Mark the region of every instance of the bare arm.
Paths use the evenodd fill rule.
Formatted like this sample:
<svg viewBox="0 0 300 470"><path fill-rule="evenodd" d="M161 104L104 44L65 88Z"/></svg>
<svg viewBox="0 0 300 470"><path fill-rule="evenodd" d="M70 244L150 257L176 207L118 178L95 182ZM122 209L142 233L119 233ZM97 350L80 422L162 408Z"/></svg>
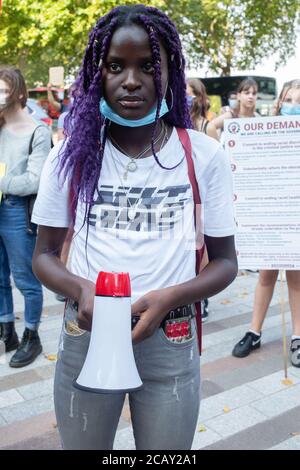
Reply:
<svg viewBox="0 0 300 470"><path fill-rule="evenodd" d="M133 340L137 342L142 340L151 335L160 324L165 315L171 310L179 306L193 303L202 299L211 297L224 289L235 279L238 269L234 241L234 236L216 238L205 236L205 241L208 253L209 263L198 276L184 283L155 291L150 292L139 299L132 305L132 312L135 316L141 314L141 319L137 324L133 332Z"/></svg>
<svg viewBox="0 0 300 470"><path fill-rule="evenodd" d="M215 129L219 129L223 130L224 126L224 120L232 118L232 114L229 112L225 112L225 113L216 118L211 121L211 125L212 124L217 128Z"/></svg>
<svg viewBox="0 0 300 470"><path fill-rule="evenodd" d="M41 283L51 290L73 300L77 301L79 305L78 317L79 327L89 330L91 327L91 322L93 307L95 288L92 282L71 273L60 260L61 251L65 240L68 228L56 228L43 226L39 226L38 235L32 263L34 273Z"/></svg>
<svg viewBox="0 0 300 470"><path fill-rule="evenodd" d="M50 88L51 84L48 84L47 89L47 94L48 100L53 107L54 107L56 111L60 112L61 110L61 104L57 101L56 101Z"/></svg>
<svg viewBox="0 0 300 470"><path fill-rule="evenodd" d="M209 122L206 129L206 134L211 137L219 141L219 138L217 130L215 126L212 122Z"/></svg>

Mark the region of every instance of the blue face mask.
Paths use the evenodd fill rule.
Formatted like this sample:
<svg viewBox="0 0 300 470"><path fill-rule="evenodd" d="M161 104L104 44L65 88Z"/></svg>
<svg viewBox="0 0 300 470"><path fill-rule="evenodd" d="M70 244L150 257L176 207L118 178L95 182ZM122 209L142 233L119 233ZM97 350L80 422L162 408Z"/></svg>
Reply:
<svg viewBox="0 0 300 470"><path fill-rule="evenodd" d="M104 117L117 124L122 126L129 127L139 127L151 124L155 122L156 112L156 106L144 117L140 119L134 120L127 119L123 118L113 111L112 109L104 98L101 98L99 105L100 112ZM159 115L161 117L168 113L169 109L167 104L165 98L163 98Z"/></svg>
<svg viewBox="0 0 300 470"><path fill-rule="evenodd" d="M236 107L237 103L237 99L229 99L228 102L229 103L229 107L233 109L234 108Z"/></svg>
<svg viewBox="0 0 300 470"><path fill-rule="evenodd" d="M194 97L195 96L186 95L187 102L189 107L191 107L193 103Z"/></svg>
<svg viewBox="0 0 300 470"><path fill-rule="evenodd" d="M282 115L300 115L300 104L295 104L293 105L289 103L285 102L281 104L280 113Z"/></svg>

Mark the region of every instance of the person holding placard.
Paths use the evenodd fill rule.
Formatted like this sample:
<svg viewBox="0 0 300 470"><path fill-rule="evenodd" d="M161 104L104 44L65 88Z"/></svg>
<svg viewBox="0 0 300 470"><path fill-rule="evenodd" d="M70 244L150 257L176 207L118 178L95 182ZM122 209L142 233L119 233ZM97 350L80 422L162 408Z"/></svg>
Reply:
<svg viewBox="0 0 300 470"><path fill-rule="evenodd" d="M256 111L256 102L257 98L258 86L255 80L251 78L245 78L239 85L237 89L236 96L236 101L235 106L211 121L211 123L215 125L216 128L222 132L224 128L224 119L241 118L246 118L259 116Z"/></svg>
<svg viewBox="0 0 300 470"><path fill-rule="evenodd" d="M232 352L233 356L241 358L247 356L254 350L260 348L261 344L261 332L264 320L272 298L276 281L278 276L278 270L260 270L259 274L259 278L255 293L252 320L250 328L239 342L235 346ZM292 365L296 367L300 367L300 271L296 270L287 270L286 275L292 319L292 325L293 331L291 339L290 356ZM300 115L300 80L293 80L285 84L280 94L275 111L275 115L291 116L292 115Z"/></svg>

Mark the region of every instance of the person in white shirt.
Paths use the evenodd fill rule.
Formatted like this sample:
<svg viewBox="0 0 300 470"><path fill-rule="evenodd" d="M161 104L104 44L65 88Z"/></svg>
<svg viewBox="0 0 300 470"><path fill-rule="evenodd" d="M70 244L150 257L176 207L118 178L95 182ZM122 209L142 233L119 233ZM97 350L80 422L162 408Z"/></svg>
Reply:
<svg viewBox="0 0 300 470"><path fill-rule="evenodd" d="M70 137L52 150L45 165L33 216L34 222L40 225L33 265L35 274L47 287L72 300L67 304L56 371L54 393L57 422L64 449L111 449L125 398L125 393L90 393L73 387L73 381L79 374L86 357L89 343L96 279L99 271L129 272L132 290L133 339L135 358L144 388L129 393L131 416L137 449L191 449L199 408L200 365L194 304L202 299L217 294L234 280L237 270L234 236L231 171L228 159L217 141L192 129L185 91L184 60L176 27L163 12L151 7L137 5L117 7L99 20L92 31L77 82L74 106L68 117L72 123ZM199 188L201 200L201 221L210 262L200 274L196 274L196 243L194 209L198 197L195 185ZM71 261L68 270L61 262L59 256L68 228L75 221ZM186 330L179 336L170 336L167 326L173 317L180 329L184 323ZM192 163L196 177L190 177ZM189 141L192 147L192 156L189 150Z"/></svg>

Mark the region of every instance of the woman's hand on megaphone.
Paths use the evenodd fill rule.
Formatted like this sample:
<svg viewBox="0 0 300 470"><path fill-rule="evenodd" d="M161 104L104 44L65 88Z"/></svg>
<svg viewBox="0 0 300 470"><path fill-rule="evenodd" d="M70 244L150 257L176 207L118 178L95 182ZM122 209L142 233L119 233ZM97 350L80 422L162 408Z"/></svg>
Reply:
<svg viewBox="0 0 300 470"><path fill-rule="evenodd" d="M132 337L133 343L137 343L151 336L160 325L162 321L171 308L168 306L172 304L172 297L170 288L166 289L162 289L150 292L137 300L132 306L131 314L135 316L139 316L140 318L132 332Z"/></svg>
<svg viewBox="0 0 300 470"><path fill-rule="evenodd" d="M87 331L91 331L92 325L92 320L93 310L95 291L95 284L88 280L82 279L80 283L80 292L78 300L78 326L82 329Z"/></svg>

